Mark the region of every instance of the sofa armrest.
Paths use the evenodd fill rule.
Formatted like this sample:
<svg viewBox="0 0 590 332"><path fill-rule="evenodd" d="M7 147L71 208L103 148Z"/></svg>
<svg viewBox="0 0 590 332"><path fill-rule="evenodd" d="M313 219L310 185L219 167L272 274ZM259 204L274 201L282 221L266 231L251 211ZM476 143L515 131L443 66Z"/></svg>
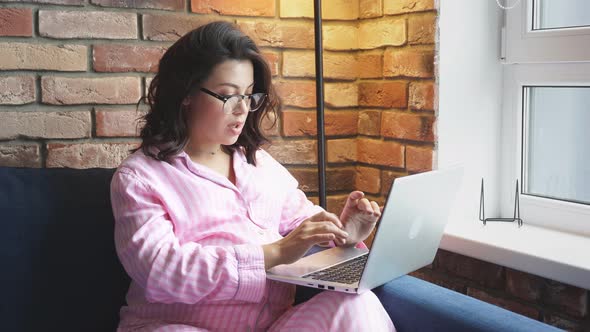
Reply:
<svg viewBox="0 0 590 332"><path fill-rule="evenodd" d="M453 291L410 276L403 276L373 290L378 297L389 314L396 327L398 332L413 331L509 331L513 332L522 331L561 331L556 328L543 323Z"/></svg>

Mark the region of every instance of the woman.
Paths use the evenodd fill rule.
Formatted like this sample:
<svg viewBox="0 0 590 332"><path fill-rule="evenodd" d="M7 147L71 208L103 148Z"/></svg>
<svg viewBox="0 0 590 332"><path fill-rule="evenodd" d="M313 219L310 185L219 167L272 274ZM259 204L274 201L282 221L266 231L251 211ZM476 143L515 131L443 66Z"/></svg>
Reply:
<svg viewBox="0 0 590 332"><path fill-rule="evenodd" d="M141 147L125 160L114 175L111 185L111 196L115 220L115 237L117 253L132 281L127 297L127 305L121 309L120 331L186 331L229 330L233 331L282 330L354 330L389 331L393 325L377 298L370 292L360 295L325 292L293 308L294 286L266 280L266 270L276 265L294 262L315 244L331 241L338 245L360 245L371 232L380 213L378 205L365 199L362 192L351 192L340 218L311 203L297 187L297 182L285 169L259 146L266 141L259 128L261 118L280 107L272 85L270 70L253 41L229 23L213 22L188 33L171 46L159 62L159 70L149 87L148 101L150 106L141 135Z"/></svg>

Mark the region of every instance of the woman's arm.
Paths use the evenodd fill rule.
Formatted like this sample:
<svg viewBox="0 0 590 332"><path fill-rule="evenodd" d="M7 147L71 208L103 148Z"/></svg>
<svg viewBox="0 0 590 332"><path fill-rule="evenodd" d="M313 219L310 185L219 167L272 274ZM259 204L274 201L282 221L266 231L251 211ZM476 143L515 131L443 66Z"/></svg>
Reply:
<svg viewBox="0 0 590 332"><path fill-rule="evenodd" d="M129 171L120 170L115 174L111 184L111 198L115 220L115 245L120 260L130 277L143 288L149 301L167 303L195 303L202 300L238 300L258 303L262 298L266 282L264 253L260 245L202 246L192 241L181 245L173 230L173 226L164 207L160 204L151 187L142 182L138 177Z"/></svg>

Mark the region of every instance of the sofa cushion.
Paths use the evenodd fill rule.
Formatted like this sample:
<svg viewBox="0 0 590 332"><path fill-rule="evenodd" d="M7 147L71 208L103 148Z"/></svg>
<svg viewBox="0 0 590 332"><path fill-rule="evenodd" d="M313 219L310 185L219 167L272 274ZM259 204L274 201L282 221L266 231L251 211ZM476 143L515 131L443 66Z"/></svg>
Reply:
<svg viewBox="0 0 590 332"><path fill-rule="evenodd" d="M0 205L2 230L0 234L0 258L2 265L0 280L2 299L0 307L0 320L5 331L53 330L58 331L113 331L118 323L118 311L123 303L129 280L117 259L113 238L114 222L110 205L109 184L115 169L89 169L85 170L12 168L0 167Z"/></svg>

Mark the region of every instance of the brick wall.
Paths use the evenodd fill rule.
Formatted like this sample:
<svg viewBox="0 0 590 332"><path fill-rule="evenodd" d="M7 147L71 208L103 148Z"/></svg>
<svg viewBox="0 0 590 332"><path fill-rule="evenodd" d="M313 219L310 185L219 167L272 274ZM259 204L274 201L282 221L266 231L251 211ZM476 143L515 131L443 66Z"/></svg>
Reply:
<svg viewBox="0 0 590 332"><path fill-rule="evenodd" d="M116 167L138 142L136 120L146 109L143 105L137 113L134 104L143 94L157 68L158 59L169 45L187 31L213 20L228 20L236 23L259 44L271 66L276 84L285 105L274 128L266 128L274 143L266 148L298 178L304 191L317 202L315 77L313 45L313 0L261 0L253 1L193 0L52 0L12 1L0 0L0 166L51 167ZM328 209L339 212L348 192L357 189L365 191L370 198L383 202L393 178L431 169L434 157L435 131L435 69L434 63L436 11L433 0L324 0L324 61L326 112ZM588 323L588 291L440 250L433 265L413 273L418 277L567 329L580 330Z"/></svg>

